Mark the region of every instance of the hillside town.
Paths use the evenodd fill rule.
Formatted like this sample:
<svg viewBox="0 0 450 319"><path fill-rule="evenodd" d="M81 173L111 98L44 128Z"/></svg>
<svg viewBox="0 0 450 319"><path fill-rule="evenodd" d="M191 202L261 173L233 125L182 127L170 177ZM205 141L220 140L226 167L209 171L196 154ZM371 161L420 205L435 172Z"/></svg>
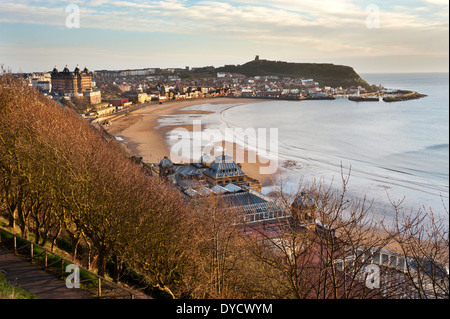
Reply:
<svg viewBox="0 0 450 319"><path fill-rule="evenodd" d="M80 114L100 116L133 106L141 104L160 103L177 100L218 97L231 97L294 100L315 99L333 99L366 92L366 88L360 86L344 87L321 86L318 82L311 78L272 75L256 76L246 76L242 74L224 72L210 73L215 67L189 68L150 68L130 70L110 71L106 70L90 71L87 67L82 70L77 66L72 72L66 65L61 72L56 66L51 72L22 74L28 85L40 91L51 98L75 107Z"/></svg>

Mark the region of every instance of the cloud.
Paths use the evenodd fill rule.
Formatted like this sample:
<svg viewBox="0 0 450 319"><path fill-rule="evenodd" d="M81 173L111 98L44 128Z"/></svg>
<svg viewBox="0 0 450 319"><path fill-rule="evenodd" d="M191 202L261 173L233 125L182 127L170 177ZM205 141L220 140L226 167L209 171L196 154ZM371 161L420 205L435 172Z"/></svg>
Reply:
<svg viewBox="0 0 450 319"><path fill-rule="evenodd" d="M446 7L450 6L449 5L449 1L447 0L421 0L429 4L441 6Z"/></svg>
<svg viewBox="0 0 450 319"><path fill-rule="evenodd" d="M88 5L91 6L100 6L108 3L108 0L91 0Z"/></svg>
<svg viewBox="0 0 450 319"><path fill-rule="evenodd" d="M427 54L432 49L440 54L448 55L448 12L440 9L448 5L448 0L413 0L396 2L378 0L380 29L368 29L365 23L368 15L366 8L373 1L365 0L301 0L269 0L265 1L247 0L222 2L218 1L143 1L121 0L114 1L98 0L88 1L75 1L80 7L82 28L131 31L188 35L197 37L210 36L226 39L249 41L258 45L262 45L298 48L311 55L325 53L339 55ZM72 1L62 1L7 0L0 2L0 22L9 22L35 24L47 24L64 28L66 19L65 6Z"/></svg>

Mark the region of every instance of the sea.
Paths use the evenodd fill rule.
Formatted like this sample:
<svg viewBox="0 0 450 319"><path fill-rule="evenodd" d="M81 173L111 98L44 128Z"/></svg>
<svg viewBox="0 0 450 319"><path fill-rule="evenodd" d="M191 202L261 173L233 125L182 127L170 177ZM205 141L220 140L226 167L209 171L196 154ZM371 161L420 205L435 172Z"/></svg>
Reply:
<svg viewBox="0 0 450 319"><path fill-rule="evenodd" d="M184 108L187 110L199 110L213 112L209 114L180 114L167 116L160 119L160 125L191 124L193 120L200 120L205 129L218 129L223 131L227 128L266 129L268 139L277 138L277 152L272 152L270 143L261 143L247 139L239 141L239 137L235 136L235 141L250 149L254 149L277 161L280 172L277 176L277 183L283 185L283 191L293 193L302 187L318 181L336 189L341 188L341 175L348 177L347 194L348 198L365 199L380 218L392 219L394 215L393 203L400 204L399 208L405 212L430 211L436 216L446 218L449 202L449 73L359 74L370 84L380 84L389 89L413 90L428 96L420 99L397 102L354 102L347 99L294 101L268 100L256 103L204 104ZM263 193L269 194L281 185L263 187ZM270 137L270 129L277 129L277 135Z"/></svg>

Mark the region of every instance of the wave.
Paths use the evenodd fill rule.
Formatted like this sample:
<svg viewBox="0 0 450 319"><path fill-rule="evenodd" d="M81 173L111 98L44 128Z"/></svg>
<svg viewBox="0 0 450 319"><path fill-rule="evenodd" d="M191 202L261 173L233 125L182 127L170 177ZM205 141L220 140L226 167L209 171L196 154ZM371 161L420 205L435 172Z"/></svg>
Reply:
<svg viewBox="0 0 450 319"><path fill-rule="evenodd" d="M416 130L402 131L393 130L400 125L395 121L376 129L388 132L382 136L373 130L365 130L360 121L353 125L343 116L333 109L333 121L323 118L329 108L319 109L320 104L302 105L300 123L285 120L294 113L301 110L290 106L285 109L274 102L262 103L257 106L246 107L247 103L233 103L217 106L203 105L201 109L211 111L213 114L201 114L200 118L205 127L218 129L223 132L226 128L253 127L279 127L277 161L285 182L294 188L300 180L306 181L312 178L324 179L325 183L336 183L342 173L346 174L351 167L349 191L354 195L362 197L367 196L376 199L382 205L390 206L386 194L389 189L389 195L400 199L407 195L411 207L420 207L423 203L439 210L443 198L447 205L449 192L448 179L448 158L444 152L449 149L449 145L442 137L426 145L420 137L430 135L429 127L423 129L423 134L418 134ZM271 150L267 147L271 137L264 143L258 143L258 139L250 139L234 134L233 141L247 149L256 151L259 156L271 158ZM160 125L167 125L171 122L187 122L193 119L186 114L177 114L160 121ZM370 109L371 118L384 118L396 109ZM344 127L350 127L346 131L339 134L331 134L334 128L337 132ZM395 139L398 143L386 143L385 138ZM295 162L295 165L284 165L286 161ZM340 108L345 107L345 101L341 101ZM373 150L365 145L375 145ZM397 132L403 133L396 139ZM323 123L331 125L328 129ZM403 141L415 141L408 144ZM259 118L258 114L266 114ZM352 103L347 108L354 107ZM353 132L362 132L359 135Z"/></svg>
<svg viewBox="0 0 450 319"><path fill-rule="evenodd" d="M449 150L449 144L447 143L443 143L445 144L437 144L425 147L425 150Z"/></svg>

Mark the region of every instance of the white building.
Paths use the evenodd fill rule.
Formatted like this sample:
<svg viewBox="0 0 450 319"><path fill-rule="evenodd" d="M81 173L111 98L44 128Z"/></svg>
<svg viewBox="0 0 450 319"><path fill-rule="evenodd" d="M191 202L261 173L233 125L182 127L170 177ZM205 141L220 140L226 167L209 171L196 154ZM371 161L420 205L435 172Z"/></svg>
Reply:
<svg viewBox="0 0 450 319"><path fill-rule="evenodd" d="M307 86L313 86L314 84L314 80L312 79L302 79L301 81L302 85Z"/></svg>

